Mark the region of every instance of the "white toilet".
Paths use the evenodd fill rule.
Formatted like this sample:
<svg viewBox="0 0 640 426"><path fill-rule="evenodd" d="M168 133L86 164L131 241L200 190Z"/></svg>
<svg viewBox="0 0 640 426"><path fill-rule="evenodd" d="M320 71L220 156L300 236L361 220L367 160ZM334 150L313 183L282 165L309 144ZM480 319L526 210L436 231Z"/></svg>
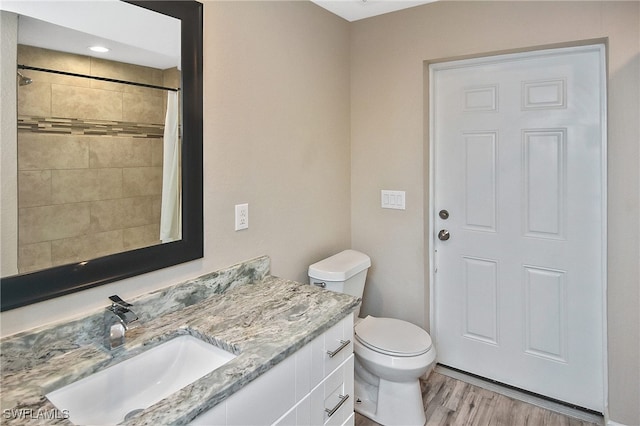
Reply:
<svg viewBox="0 0 640 426"><path fill-rule="evenodd" d="M424 425L426 421L422 400L419 378L431 370L435 363L436 354L429 335L426 331L411 323L396 319L367 316L363 319L356 319L354 348L355 356L355 411L383 425ZM362 299L367 271L371 264L370 257L355 250L346 250L309 266L308 272L310 283L330 290L349 294ZM355 311L358 317L360 308Z"/></svg>

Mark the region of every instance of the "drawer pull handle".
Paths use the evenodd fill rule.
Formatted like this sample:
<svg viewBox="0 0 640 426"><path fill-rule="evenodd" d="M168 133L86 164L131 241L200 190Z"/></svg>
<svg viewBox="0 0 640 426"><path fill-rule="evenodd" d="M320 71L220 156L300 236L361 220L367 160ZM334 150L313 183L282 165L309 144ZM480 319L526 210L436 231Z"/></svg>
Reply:
<svg viewBox="0 0 640 426"><path fill-rule="evenodd" d="M351 341L349 340L343 341L345 340L340 340L341 345L336 349L333 351L327 351L327 355L328 354L331 359L343 349L351 343Z"/></svg>
<svg viewBox="0 0 640 426"><path fill-rule="evenodd" d="M349 393L345 395L339 395L339 397L340 401L331 409L325 408L325 412L329 415L327 416L330 417L346 402L349 397Z"/></svg>

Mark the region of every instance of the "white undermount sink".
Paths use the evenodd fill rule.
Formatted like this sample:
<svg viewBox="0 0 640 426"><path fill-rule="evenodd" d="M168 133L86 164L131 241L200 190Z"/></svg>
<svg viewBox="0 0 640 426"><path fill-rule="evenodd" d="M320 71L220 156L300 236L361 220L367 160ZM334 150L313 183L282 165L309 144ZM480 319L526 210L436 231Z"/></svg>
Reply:
<svg viewBox="0 0 640 426"><path fill-rule="evenodd" d="M60 410L67 410L71 422L75 424L108 425L116 424L161 400L232 360L236 356L190 335L183 335L170 340L138 355L50 393L45 396Z"/></svg>

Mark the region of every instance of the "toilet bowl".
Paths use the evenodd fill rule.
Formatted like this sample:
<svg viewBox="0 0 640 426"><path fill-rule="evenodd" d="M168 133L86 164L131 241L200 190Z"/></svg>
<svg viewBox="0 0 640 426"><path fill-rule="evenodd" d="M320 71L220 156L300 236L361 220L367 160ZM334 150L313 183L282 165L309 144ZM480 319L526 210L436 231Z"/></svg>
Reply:
<svg viewBox="0 0 640 426"><path fill-rule="evenodd" d="M430 337L426 331L408 322L389 318L378 318L369 316L357 323L355 330L354 352L356 353L356 411L384 425L422 425L426 422L419 378L431 371L435 363L435 352Z"/></svg>
<svg viewBox="0 0 640 426"><path fill-rule="evenodd" d="M354 331L355 373L355 411L383 425L423 425L426 421L422 399L419 378L430 372L435 364L436 353L429 335L426 331L411 323L397 319L368 316L365 318L356 320ZM313 264L309 268L310 283L329 290L341 292L362 298L367 271L371 264L368 256L354 250L347 250Z"/></svg>

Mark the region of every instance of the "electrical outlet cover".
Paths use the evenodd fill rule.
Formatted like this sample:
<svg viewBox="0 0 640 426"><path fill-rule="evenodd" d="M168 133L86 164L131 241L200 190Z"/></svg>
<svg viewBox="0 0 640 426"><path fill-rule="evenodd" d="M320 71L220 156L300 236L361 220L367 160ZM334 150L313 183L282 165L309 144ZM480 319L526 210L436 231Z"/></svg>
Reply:
<svg viewBox="0 0 640 426"><path fill-rule="evenodd" d="M235 229L236 231L240 230L247 229L249 225L248 222L248 204L244 203L246 204L241 204L235 205Z"/></svg>

